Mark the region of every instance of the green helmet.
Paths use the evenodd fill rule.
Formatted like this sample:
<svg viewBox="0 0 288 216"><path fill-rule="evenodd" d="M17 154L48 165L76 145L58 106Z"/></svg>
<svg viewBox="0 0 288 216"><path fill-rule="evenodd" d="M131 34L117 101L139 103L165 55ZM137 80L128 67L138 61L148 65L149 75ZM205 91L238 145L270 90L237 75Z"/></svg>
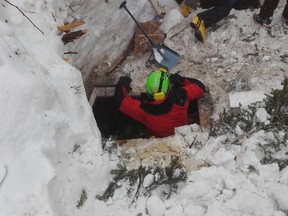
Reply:
<svg viewBox="0 0 288 216"><path fill-rule="evenodd" d="M146 83L146 91L149 96L156 100L160 100L164 98L169 88L169 81L167 73L160 70L155 70L157 71L152 71L148 77Z"/></svg>

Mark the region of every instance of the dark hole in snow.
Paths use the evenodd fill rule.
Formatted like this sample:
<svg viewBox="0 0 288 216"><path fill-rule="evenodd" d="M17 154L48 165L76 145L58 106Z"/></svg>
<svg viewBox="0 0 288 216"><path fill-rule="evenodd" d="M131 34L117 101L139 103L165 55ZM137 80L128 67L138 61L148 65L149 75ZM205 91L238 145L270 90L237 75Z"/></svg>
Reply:
<svg viewBox="0 0 288 216"><path fill-rule="evenodd" d="M93 112L99 129L101 133L102 138L106 139L112 137L115 139L128 139L145 138L149 138L151 135L146 132L144 125L134 120L128 116L120 112L116 107L114 103L114 98L110 96L108 97L97 97L93 106ZM195 123L199 124L199 118L197 102L196 100L191 102L188 110L190 122L191 124Z"/></svg>

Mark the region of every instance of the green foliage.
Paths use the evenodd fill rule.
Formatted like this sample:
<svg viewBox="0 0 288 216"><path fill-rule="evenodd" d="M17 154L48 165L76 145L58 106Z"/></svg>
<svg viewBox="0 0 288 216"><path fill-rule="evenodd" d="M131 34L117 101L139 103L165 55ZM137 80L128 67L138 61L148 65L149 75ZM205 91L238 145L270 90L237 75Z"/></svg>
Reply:
<svg viewBox="0 0 288 216"><path fill-rule="evenodd" d="M243 130L246 131L250 131L257 123L254 122L254 117L258 107L260 107L258 103L248 107L248 109L245 109L240 106L240 107L233 108L227 111L225 109L224 111L220 118L219 122L215 123L210 135L214 136L221 135L228 133L234 133L237 125Z"/></svg>
<svg viewBox="0 0 288 216"><path fill-rule="evenodd" d="M270 132L274 135L275 139L267 140L268 144L264 145L260 145L264 155L263 160L262 158L261 163L266 164L277 163L280 169L280 170L284 168L288 165L288 160L283 157L280 158L276 153L286 149L287 149L288 137L288 78L285 78L283 84L283 89L279 90L275 90L272 92L272 96L267 96L266 101L265 99L266 105L265 109L271 116L271 124L264 127L264 131ZM288 155L288 151L286 150L286 155ZM285 134L281 136L281 132Z"/></svg>
<svg viewBox="0 0 288 216"><path fill-rule="evenodd" d="M272 92L272 96L267 96L266 103L266 108L267 112L271 115L271 121L275 124L279 126L284 125L284 126L288 126L288 78L285 78L283 83L283 89L281 90L275 90Z"/></svg>
<svg viewBox="0 0 288 216"><path fill-rule="evenodd" d="M80 198L77 202L77 205L76 206L78 209L83 206L85 202L87 199L87 194L85 189L82 189L81 196L80 194Z"/></svg>
<svg viewBox="0 0 288 216"><path fill-rule="evenodd" d="M113 197L115 190L121 186L121 182L123 181L129 180L131 185L135 184L135 183L137 179L137 170L127 170L126 166L123 164L118 164L116 169L111 170L111 174L114 176L112 181L109 185L108 187L102 195L97 195L96 198L100 200L106 201L111 197Z"/></svg>
<svg viewBox="0 0 288 216"><path fill-rule="evenodd" d="M150 194L150 192L156 188L161 186L164 185L168 186L168 190L167 197L168 199L170 197L172 193L176 193L177 191L179 182L185 182L187 179L187 175L183 168L183 166L179 157L171 156L171 161L169 165L163 169L163 168L158 167L152 172L154 176L158 175L158 179L155 180L150 186L146 188L146 193Z"/></svg>
<svg viewBox="0 0 288 216"><path fill-rule="evenodd" d="M239 126L244 132L248 136L256 132L261 130L265 131L265 134L271 134L263 142L258 145L264 156L261 161L262 164L278 163L280 170L288 165L288 161L287 156L283 156L283 152L288 155L287 147L288 141L288 78L284 78L283 87L281 90L273 90L270 96L268 95L264 102L258 102L253 104L247 108L240 107L234 108L224 112L221 116L219 122L215 123L211 131L211 136L216 136L226 134L236 137L235 130L236 126ZM255 121L255 114L258 108L264 108L271 117L269 124L262 123ZM236 142L237 144L241 144L241 142Z"/></svg>
<svg viewBox="0 0 288 216"><path fill-rule="evenodd" d="M124 183L128 181L130 186L127 190L127 194L130 198L134 193L133 201L141 195L147 196L151 194L151 191L162 186L166 186L165 187L162 192L167 195L168 199L172 193L177 191L179 182L183 182L187 180L187 175L183 168L183 166L179 157L171 157L171 161L169 165L163 168L158 166L156 167L145 167L141 166L136 169L131 170L127 170L126 166L122 164L118 164L116 169L112 170L111 173L114 177L112 182L110 183L108 187L102 195L97 195L96 198L100 200L107 201L111 197L113 197L115 190L120 187ZM144 188L143 183L144 179L148 174L152 174L154 176L154 180L148 187ZM168 192L164 191L168 187Z"/></svg>

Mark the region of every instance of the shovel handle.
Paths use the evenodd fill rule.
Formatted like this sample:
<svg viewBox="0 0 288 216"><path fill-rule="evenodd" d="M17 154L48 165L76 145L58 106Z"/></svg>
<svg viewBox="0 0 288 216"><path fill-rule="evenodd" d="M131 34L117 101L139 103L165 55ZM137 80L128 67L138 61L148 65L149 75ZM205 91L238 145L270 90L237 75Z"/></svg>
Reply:
<svg viewBox="0 0 288 216"><path fill-rule="evenodd" d="M120 4L119 9L121 9L125 6L126 6L127 1L124 1Z"/></svg>
<svg viewBox="0 0 288 216"><path fill-rule="evenodd" d="M161 55L161 53L159 49L150 38L142 27L131 13L126 6L126 3L128 2L124 1L120 4L119 9L120 9L124 8L134 21L146 37L154 48L156 48Z"/></svg>

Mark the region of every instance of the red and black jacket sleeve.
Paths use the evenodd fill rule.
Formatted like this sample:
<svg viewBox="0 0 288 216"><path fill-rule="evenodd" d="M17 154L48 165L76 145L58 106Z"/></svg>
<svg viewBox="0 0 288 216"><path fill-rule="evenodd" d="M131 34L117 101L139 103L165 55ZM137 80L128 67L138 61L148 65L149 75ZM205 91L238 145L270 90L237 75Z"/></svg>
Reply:
<svg viewBox="0 0 288 216"><path fill-rule="evenodd" d="M128 96L128 92L126 88L123 86L119 84L116 85L114 96L116 105L119 110L120 111L125 114L134 119L138 121L143 122L143 111L140 107L140 105L141 101L137 99L131 98L133 97Z"/></svg>
<svg viewBox="0 0 288 216"><path fill-rule="evenodd" d="M120 107L122 102L127 95L128 93L126 88L120 84L117 84L115 90L114 94L115 104L118 109Z"/></svg>
<svg viewBox="0 0 288 216"><path fill-rule="evenodd" d="M183 87L187 92L187 98L189 101L197 99L201 97L202 97L203 94L205 90L205 85L200 81L196 79L191 78L187 78L185 77L183 81Z"/></svg>

